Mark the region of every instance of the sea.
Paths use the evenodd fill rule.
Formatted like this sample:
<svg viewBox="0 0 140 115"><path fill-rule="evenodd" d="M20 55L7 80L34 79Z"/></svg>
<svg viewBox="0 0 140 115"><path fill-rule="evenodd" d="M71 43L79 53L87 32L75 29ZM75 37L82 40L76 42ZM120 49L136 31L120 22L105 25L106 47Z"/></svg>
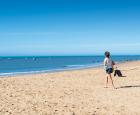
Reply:
<svg viewBox="0 0 140 115"><path fill-rule="evenodd" d="M103 66L103 64L104 56L11 56L8 56L4 57L0 57L0 76L11 76L21 74L29 74L40 73L55 72L60 71L77 69L92 68L96 67ZM131 61L140 60L140 55L119 55L115 56L112 56L111 59L117 63L128 61Z"/></svg>

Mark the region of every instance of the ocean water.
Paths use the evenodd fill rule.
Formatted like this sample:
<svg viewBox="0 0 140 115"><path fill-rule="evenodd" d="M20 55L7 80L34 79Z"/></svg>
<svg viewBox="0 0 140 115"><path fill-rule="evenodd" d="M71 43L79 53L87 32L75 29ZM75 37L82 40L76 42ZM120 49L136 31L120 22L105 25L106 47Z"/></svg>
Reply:
<svg viewBox="0 0 140 115"><path fill-rule="evenodd" d="M77 69L93 67L101 66L103 62L104 58L104 56L35 56L31 57L25 56L21 56L23 57L0 57L0 76L7 76L21 74L37 73L48 72L61 71L66 70ZM140 55L131 56L127 55L123 56L114 56L110 57L116 62L131 61L136 60L140 60Z"/></svg>

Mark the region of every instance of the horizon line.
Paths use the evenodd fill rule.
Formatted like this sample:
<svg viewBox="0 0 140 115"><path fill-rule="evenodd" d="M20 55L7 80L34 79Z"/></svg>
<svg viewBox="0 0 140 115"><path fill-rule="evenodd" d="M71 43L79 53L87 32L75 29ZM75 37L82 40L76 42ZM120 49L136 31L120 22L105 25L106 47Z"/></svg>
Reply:
<svg viewBox="0 0 140 115"><path fill-rule="evenodd" d="M41 57L54 56L61 56L59 57L64 56L105 56L102 54L103 55L99 54L95 54L97 55L0 55L0 57ZM110 56L140 56L140 54L113 54Z"/></svg>

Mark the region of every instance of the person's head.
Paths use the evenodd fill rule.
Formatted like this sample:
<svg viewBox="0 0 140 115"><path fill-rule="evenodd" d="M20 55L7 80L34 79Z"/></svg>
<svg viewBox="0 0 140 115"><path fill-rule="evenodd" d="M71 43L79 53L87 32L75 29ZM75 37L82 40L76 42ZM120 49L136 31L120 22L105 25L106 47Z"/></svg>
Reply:
<svg viewBox="0 0 140 115"><path fill-rule="evenodd" d="M106 51L105 53L105 57L109 58L110 56L110 52Z"/></svg>

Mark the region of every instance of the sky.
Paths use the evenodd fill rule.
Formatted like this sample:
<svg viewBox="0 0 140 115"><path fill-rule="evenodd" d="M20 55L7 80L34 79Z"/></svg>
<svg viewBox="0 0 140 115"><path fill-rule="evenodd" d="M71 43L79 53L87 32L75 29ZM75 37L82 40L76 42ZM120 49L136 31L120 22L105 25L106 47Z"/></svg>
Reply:
<svg viewBox="0 0 140 115"><path fill-rule="evenodd" d="M5 56L28 55L103 55L106 50L110 51L114 55L133 55L140 54L140 1L136 0L0 0L0 56Z"/></svg>

